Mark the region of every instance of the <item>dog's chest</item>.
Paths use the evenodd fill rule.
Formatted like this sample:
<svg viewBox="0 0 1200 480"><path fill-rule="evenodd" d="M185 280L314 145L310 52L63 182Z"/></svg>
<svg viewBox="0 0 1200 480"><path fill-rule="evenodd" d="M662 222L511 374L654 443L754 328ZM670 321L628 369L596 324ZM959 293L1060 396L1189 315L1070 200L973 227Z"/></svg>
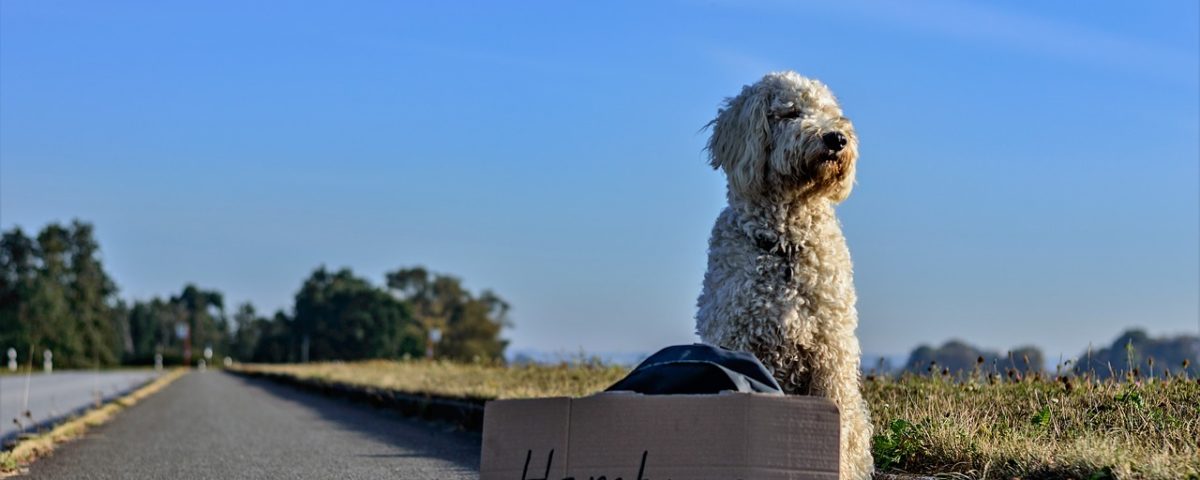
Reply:
<svg viewBox="0 0 1200 480"><path fill-rule="evenodd" d="M809 300L803 303L812 303L813 297L836 298L843 296L848 285L851 267L848 250L839 226L832 215L818 214L788 219L786 223L773 225L760 221L741 225L739 229L743 233L742 242L748 253L746 260L752 262L754 271L759 282L779 287L776 293L789 297L798 295Z"/></svg>

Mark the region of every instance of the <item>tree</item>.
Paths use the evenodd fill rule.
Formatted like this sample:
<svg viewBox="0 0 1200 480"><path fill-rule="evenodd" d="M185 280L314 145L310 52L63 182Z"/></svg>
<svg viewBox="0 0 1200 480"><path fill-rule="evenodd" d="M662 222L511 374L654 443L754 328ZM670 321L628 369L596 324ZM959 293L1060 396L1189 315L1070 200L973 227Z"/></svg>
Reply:
<svg viewBox="0 0 1200 480"><path fill-rule="evenodd" d="M1200 376L1200 337L1193 335L1183 335L1155 338L1149 336L1144 330L1135 328L1124 332L1116 338L1110 346L1093 351L1090 349L1079 356L1074 371L1080 374L1087 373L1099 378L1108 378L1113 375L1121 376L1131 374L1136 368L1140 377L1152 373L1159 375L1168 370L1175 373L1187 372L1191 376ZM1154 367L1149 363L1152 358L1154 362ZM1188 366L1184 368L1185 360Z"/></svg>
<svg viewBox="0 0 1200 480"><path fill-rule="evenodd" d="M52 349L56 366L89 367L123 363L150 364L160 353L167 364L191 363L193 354L206 347L241 360L279 362L283 361L419 357L429 345L439 357L460 360L501 360L508 341L499 337L508 322L509 304L490 290L477 295L465 289L457 277L432 273L421 267L395 270L387 275L387 288L379 288L345 268L332 273L322 266L313 272L296 295L293 313L276 312L270 319L259 316L251 304L240 304L231 321L226 317L223 293L186 284L178 295L126 303L117 297L118 287L103 267L93 225L76 220L69 225L47 224L33 239L16 227L0 236L0 348L11 346L25 352ZM442 332L436 344L427 343L433 330ZM177 334L178 327L186 327L187 336Z"/></svg>
<svg viewBox="0 0 1200 480"><path fill-rule="evenodd" d="M476 297L465 289L458 278L449 275L433 274L420 266L393 271L386 275L387 286L396 297L402 299L410 305L437 357L463 361L486 360L493 361L502 360L507 341L499 338L503 328L510 325L507 316L511 306L492 291L485 291ZM436 329L443 333L435 344L428 334Z"/></svg>
<svg viewBox="0 0 1200 480"><path fill-rule="evenodd" d="M282 362L294 362L298 360L297 343L294 338L292 320L288 315L281 311L277 311L271 319L265 323L264 329L253 350L252 361L259 362L277 363Z"/></svg>
<svg viewBox="0 0 1200 480"><path fill-rule="evenodd" d="M81 360L92 357L85 352L83 337L88 335L86 325L72 317L66 289L68 282L67 251L69 247L69 235L66 229L57 224L50 224L41 231L37 237L40 265L32 294L29 299L28 322L32 323L32 334L28 342L36 349L48 348L54 353L56 362L60 365L83 364Z"/></svg>
<svg viewBox="0 0 1200 480"><path fill-rule="evenodd" d="M26 236L18 226L5 233L0 240L0 349L15 348L24 352L34 340L33 323L30 317L30 300L37 287L37 247L33 240Z"/></svg>
<svg viewBox="0 0 1200 480"><path fill-rule="evenodd" d="M1043 369L1045 365L1045 358L1040 349L1032 346L1022 346L1013 349L1009 353L1010 360L1009 364L1011 368L1016 368L1022 371L1039 371Z"/></svg>
<svg viewBox="0 0 1200 480"><path fill-rule="evenodd" d="M507 315L510 305L490 291L484 291L479 298L466 297L466 301L454 310L448 321L447 328L438 345L439 350L444 357L462 360L503 360L508 341L499 338L503 328L508 325Z"/></svg>
<svg viewBox="0 0 1200 480"><path fill-rule="evenodd" d="M175 335L176 325L187 322L187 314L180 304L155 297L148 301L138 301L128 310L127 321L133 348L126 358L126 362L137 364L152 364L156 354L162 354L166 362L170 364L183 363L182 340Z"/></svg>
<svg viewBox="0 0 1200 480"><path fill-rule="evenodd" d="M295 316L291 323L295 339L300 342L300 360L349 360L371 358L398 358L405 355L418 355L421 349L421 330L414 320L407 306L345 268L332 274L320 266L305 282L295 298Z"/></svg>
<svg viewBox="0 0 1200 480"><path fill-rule="evenodd" d="M192 364L198 353L211 346L216 356L227 355L232 351L233 340L229 323L225 317L222 293L216 290L206 290L188 283L179 293L166 300L155 297L148 301L136 301L128 311L125 322L131 347L125 361L129 363L142 364L153 363L155 354L162 354L166 364ZM177 331L180 326L186 326L188 335L186 340L178 335Z"/></svg>
<svg viewBox="0 0 1200 480"><path fill-rule="evenodd" d="M228 324L224 314L223 294L215 290L203 290L189 283L180 294L171 298L171 302L180 306L185 315L185 322L188 327L188 344L185 344L183 355L186 362L191 363L193 356L207 347L211 347L217 352L224 352L229 331Z"/></svg>
<svg viewBox="0 0 1200 480"><path fill-rule="evenodd" d="M124 349L124 319L114 283L104 270L99 258L99 247L94 239L92 225L75 220L68 228L54 222L43 228L34 240L29 238L18 228L4 233L0 248L0 340L19 349L51 349L56 365L68 367L85 367L117 364Z"/></svg>
<svg viewBox="0 0 1200 480"><path fill-rule="evenodd" d="M233 318L236 331L231 345L230 354L241 361L253 361L255 349L262 339L269 326L269 321L257 315L254 306L247 301L239 306Z"/></svg>
<svg viewBox="0 0 1200 480"><path fill-rule="evenodd" d="M118 309L117 286L104 270L98 257L99 247L93 237L93 227L89 224L75 220L67 233L68 279L63 282L69 309L74 320L81 332L84 352L91 354L91 359L82 359L84 364L113 365L118 364L124 349L123 335L125 320Z"/></svg>
<svg viewBox="0 0 1200 480"><path fill-rule="evenodd" d="M1006 355L1002 355L997 352L976 347L961 340L949 340L940 347L933 347L922 345L913 350L905 366L905 370L917 374L932 373L939 374L945 369L950 374L960 377L970 374L977 368L984 373L1000 373L1010 368L1014 368L1020 372L1041 372L1044 366L1043 354L1036 347L1026 346L1015 348ZM979 364L979 359L983 359L983 365Z"/></svg>

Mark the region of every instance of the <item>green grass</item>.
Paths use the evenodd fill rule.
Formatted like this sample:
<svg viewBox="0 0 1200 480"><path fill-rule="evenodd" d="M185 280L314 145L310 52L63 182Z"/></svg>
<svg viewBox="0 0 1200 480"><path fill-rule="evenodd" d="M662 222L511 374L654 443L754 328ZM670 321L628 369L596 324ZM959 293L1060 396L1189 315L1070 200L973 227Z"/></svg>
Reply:
<svg viewBox="0 0 1200 480"><path fill-rule="evenodd" d="M1200 479L1200 382L1182 377L1120 381L1098 381L1081 378L1050 379L1039 375L1003 377L974 375L958 382L949 377L904 376L900 378L867 377L862 390L871 407L875 430L873 450L880 472L935 474L964 478L1194 479ZM414 361L406 362L373 361L354 363L322 363L302 365L246 365L242 369L283 373L300 377L409 392L481 399L587 395L600 391L625 375L626 368L597 365L507 367L495 365Z"/></svg>

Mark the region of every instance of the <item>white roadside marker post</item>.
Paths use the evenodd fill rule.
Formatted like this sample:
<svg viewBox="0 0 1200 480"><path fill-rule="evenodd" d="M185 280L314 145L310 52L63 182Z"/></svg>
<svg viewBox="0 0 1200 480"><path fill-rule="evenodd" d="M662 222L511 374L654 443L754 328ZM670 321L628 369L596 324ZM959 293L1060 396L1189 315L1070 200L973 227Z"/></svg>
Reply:
<svg viewBox="0 0 1200 480"><path fill-rule="evenodd" d="M203 352L204 359L200 361L200 370L203 371L206 369L206 365L211 361L213 355L213 351L210 345L206 345L206 346Z"/></svg>

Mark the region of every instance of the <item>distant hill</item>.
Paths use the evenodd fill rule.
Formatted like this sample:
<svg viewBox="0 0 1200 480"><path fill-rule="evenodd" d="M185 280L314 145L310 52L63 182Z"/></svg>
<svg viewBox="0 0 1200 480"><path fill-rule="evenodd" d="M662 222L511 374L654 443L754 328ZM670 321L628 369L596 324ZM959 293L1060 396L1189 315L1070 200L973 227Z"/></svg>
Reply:
<svg viewBox="0 0 1200 480"><path fill-rule="evenodd" d="M922 374L931 374L931 363L938 375L944 370L957 377L970 374L978 365L981 372L1005 374L1010 368L1022 373L1054 370L1054 365L1047 365L1045 357L1041 350L1033 346L1022 346L1003 352L978 347L956 338L939 346L921 345L907 355L863 354L862 359L862 372L880 374L907 372ZM1078 373L1093 371L1098 378L1110 377L1110 371L1121 375L1130 370L1129 365L1139 366L1139 374L1144 376L1150 373L1149 359L1154 358L1153 374L1161 375L1168 367L1172 373L1179 373L1183 368L1184 359L1188 361L1187 373L1193 377L1200 377L1200 337L1193 335L1182 335L1171 337L1151 338L1142 329L1130 329L1116 338L1111 346L1083 353L1067 367ZM537 364L546 365L597 362L612 365L635 366L653 352L589 352L545 351L533 349L510 350L506 359L513 364Z"/></svg>
<svg viewBox="0 0 1200 480"><path fill-rule="evenodd" d="M864 373L868 373L887 374L896 371L900 366L904 365L909 355L905 354L880 354L864 353L861 357L861 368Z"/></svg>
<svg viewBox="0 0 1200 480"><path fill-rule="evenodd" d="M1160 376L1168 370L1173 373L1180 373L1185 369L1191 377L1200 376L1200 337L1192 335L1152 338L1142 329L1131 329L1121 334L1109 347L1081 353L1075 363L1074 371L1079 374L1091 371L1097 378L1107 378L1113 375L1122 376L1132 372L1136 368L1139 376L1145 376L1152 373L1156 376Z"/></svg>
<svg viewBox="0 0 1200 480"><path fill-rule="evenodd" d="M556 351L547 351L532 349L523 349L519 350L510 350L507 359L510 363L519 365L526 364L549 365L564 364L576 364L592 362L597 362L609 365L635 366L650 355L650 352L585 352L581 351L569 352L564 350Z"/></svg>

